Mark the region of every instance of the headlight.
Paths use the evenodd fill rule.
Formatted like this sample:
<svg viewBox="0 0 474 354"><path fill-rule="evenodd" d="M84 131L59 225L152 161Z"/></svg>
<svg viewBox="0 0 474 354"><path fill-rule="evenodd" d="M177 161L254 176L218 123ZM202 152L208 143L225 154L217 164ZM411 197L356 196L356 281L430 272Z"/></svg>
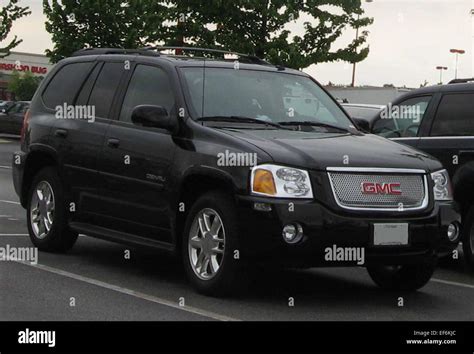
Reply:
<svg viewBox="0 0 474 354"><path fill-rule="evenodd" d="M307 171L294 168L272 165L268 164L253 167L251 173L251 188L252 194L261 195L279 198L300 198L311 199L313 196L309 175Z"/></svg>
<svg viewBox="0 0 474 354"><path fill-rule="evenodd" d="M431 176L434 182L434 194L435 200L442 201L448 201L453 200L452 189L449 175L446 170L442 170L431 174Z"/></svg>

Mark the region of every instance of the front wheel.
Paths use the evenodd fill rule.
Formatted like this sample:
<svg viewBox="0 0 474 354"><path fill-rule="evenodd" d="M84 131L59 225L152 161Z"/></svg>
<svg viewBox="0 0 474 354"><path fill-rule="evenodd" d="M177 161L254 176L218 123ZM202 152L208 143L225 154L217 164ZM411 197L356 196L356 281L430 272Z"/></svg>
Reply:
<svg viewBox="0 0 474 354"><path fill-rule="evenodd" d="M233 291L237 290L239 279L238 275L240 268L240 256L238 248L238 228L236 210L232 198L221 192L209 192L198 199L191 209L187 217L183 235L183 242L182 246L184 267L189 280L198 291L204 294L214 296L228 295Z"/></svg>
<svg viewBox="0 0 474 354"><path fill-rule="evenodd" d="M462 230L463 230L462 238L463 250L464 258L468 265L474 267L474 206L471 206L463 221L463 226Z"/></svg>
<svg viewBox="0 0 474 354"><path fill-rule="evenodd" d="M420 263L422 264L394 266L373 266L367 267L367 271L374 282L380 287L387 290L415 291L421 288L427 284L433 275L435 268L435 263Z"/></svg>

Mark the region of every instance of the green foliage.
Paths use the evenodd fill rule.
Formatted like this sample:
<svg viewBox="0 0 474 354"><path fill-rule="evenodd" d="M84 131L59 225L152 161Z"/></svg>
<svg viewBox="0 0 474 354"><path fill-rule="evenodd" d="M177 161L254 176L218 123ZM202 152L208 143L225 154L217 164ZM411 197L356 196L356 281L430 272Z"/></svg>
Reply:
<svg viewBox="0 0 474 354"><path fill-rule="evenodd" d="M371 24L373 19L365 17L360 0L167 0L163 1L131 0L108 0L99 2L94 0L43 0L44 11L48 19L46 29L52 34L55 47L48 53L54 62L69 55L76 50L86 47L123 47L134 48L154 43L170 45L186 45L223 49L252 54L268 60L273 63L301 69L317 63L342 60L352 63L361 61L367 57L369 49L365 44L369 32L361 30L358 37L337 50L336 42L346 30L361 29ZM301 27L297 34L289 30Z"/></svg>
<svg viewBox="0 0 474 354"><path fill-rule="evenodd" d="M18 0L9 0L8 4L2 7L0 11L0 43L2 43L8 36L11 30L14 21L18 19L31 13L28 7L22 7L17 5ZM0 59L10 54L10 51L23 41L16 36L4 47L0 46Z"/></svg>
<svg viewBox="0 0 474 354"><path fill-rule="evenodd" d="M23 100L27 101L31 100L33 96L41 81L41 77L35 77L32 73L28 71L22 74L15 70L12 74L11 80L8 85L8 90L14 94L17 100Z"/></svg>
<svg viewBox="0 0 474 354"><path fill-rule="evenodd" d="M352 63L361 61L366 58L369 52L368 46L358 49L366 43L368 31L360 31L359 37L340 49L334 49L335 43L346 30L353 29L362 28L371 24L374 19L363 17L364 12L360 0L235 0L174 0L172 10L186 20L181 25L170 29L170 33L175 34L169 39L183 37L187 40L200 46L215 47L253 54L266 59L273 63L300 69L317 63L341 60ZM305 30L292 36L289 27L296 28L295 24ZM213 28L202 24L214 24Z"/></svg>
<svg viewBox="0 0 474 354"><path fill-rule="evenodd" d="M134 0L43 0L43 11L47 18L46 29L52 36L54 48L46 51L52 62L56 62L65 57L69 56L76 50L88 47L137 48L161 39L164 28L163 23L169 14L166 6L158 1Z"/></svg>

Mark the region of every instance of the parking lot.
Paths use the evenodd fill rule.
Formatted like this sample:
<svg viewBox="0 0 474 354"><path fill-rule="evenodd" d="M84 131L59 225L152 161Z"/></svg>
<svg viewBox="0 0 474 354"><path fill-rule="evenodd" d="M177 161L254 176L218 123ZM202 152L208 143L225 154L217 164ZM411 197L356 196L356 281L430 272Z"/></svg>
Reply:
<svg viewBox="0 0 474 354"><path fill-rule="evenodd" d="M474 320L474 273L467 270L462 261L462 252L459 260L443 261L431 282L419 292L410 294L383 292L375 286L363 268L346 268L299 270L259 270L252 274L250 286L237 296L223 299L210 298L196 294L187 283L179 262L160 253L131 248L130 259L124 257L125 246L81 236L72 251L63 255L39 253L38 265L23 264L15 262L0 262L1 299L0 316L3 320L301 320ZM0 137L0 247L31 247L27 233L25 211L19 204L12 185L10 163L11 153L19 148L18 140Z"/></svg>

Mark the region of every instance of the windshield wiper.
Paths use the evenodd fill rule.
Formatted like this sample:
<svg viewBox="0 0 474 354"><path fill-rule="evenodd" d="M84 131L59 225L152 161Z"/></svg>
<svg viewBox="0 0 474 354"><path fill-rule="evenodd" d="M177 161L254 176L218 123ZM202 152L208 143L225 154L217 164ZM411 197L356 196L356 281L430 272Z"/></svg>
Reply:
<svg viewBox="0 0 474 354"><path fill-rule="evenodd" d="M286 122L281 122L275 123L284 126L294 126L292 125L299 126L311 126L327 128L333 129L345 132L350 133L350 130L345 128L325 123L309 121L290 121Z"/></svg>
<svg viewBox="0 0 474 354"><path fill-rule="evenodd" d="M288 129L277 123L262 120L255 118L248 117L242 116L208 116L206 117L201 117L197 119L197 121L220 122L230 122L234 123L235 122L261 124L268 126L275 127L281 129Z"/></svg>

